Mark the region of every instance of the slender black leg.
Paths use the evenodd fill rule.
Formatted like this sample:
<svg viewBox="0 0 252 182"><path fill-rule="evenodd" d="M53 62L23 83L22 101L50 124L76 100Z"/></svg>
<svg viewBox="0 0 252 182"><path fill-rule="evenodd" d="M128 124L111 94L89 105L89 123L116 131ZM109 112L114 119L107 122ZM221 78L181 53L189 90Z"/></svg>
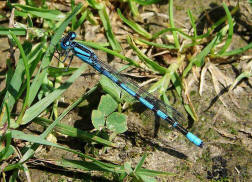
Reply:
<svg viewBox="0 0 252 182"><path fill-rule="evenodd" d="M70 57L69 55L69 63L66 69L67 72L69 68L73 59L73 55L74 57L73 53Z"/></svg>
<svg viewBox="0 0 252 182"><path fill-rule="evenodd" d="M71 50L64 51L64 53L59 53L59 57L56 56L54 56L59 62L64 63L68 59L69 56L68 55ZM64 60L62 61L60 60L60 57L62 57L62 55L64 55ZM60 55L61 54L61 55ZM64 54L65 54L65 55Z"/></svg>

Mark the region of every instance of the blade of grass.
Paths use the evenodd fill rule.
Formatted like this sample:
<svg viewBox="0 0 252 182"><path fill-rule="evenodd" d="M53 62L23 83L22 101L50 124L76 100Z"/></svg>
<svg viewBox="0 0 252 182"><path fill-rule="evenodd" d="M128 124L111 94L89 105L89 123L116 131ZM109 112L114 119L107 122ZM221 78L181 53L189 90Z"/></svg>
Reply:
<svg viewBox="0 0 252 182"><path fill-rule="evenodd" d="M155 39L161 35L167 32L171 32L169 31L173 32L177 32L179 33L184 37L190 39L194 39L194 37L189 35L185 33L181 30L178 28L166 28L158 32L153 35L152 39Z"/></svg>
<svg viewBox="0 0 252 182"><path fill-rule="evenodd" d="M201 52L191 59L190 63L188 65L185 69L182 76L183 76L184 79L186 77L188 73L191 69L194 64L199 67L203 65L204 63L204 59L210 52L213 47L214 47L215 43L218 39L220 35L218 33L214 38Z"/></svg>
<svg viewBox="0 0 252 182"><path fill-rule="evenodd" d="M222 55L227 49L231 43L233 34L233 22L231 14L226 4L224 2L223 4L224 10L225 10L229 26L227 39L224 45L221 50L216 54L218 55Z"/></svg>
<svg viewBox="0 0 252 182"><path fill-rule="evenodd" d="M169 3L169 16L171 28L175 28L174 20L173 15L173 0L170 0ZM178 40L178 36L176 32L174 30L172 33L173 35L175 47L178 49L180 48L180 45Z"/></svg>
<svg viewBox="0 0 252 182"><path fill-rule="evenodd" d="M54 91L44 98L35 104L26 111L24 116L23 119L23 123L21 124L26 124L36 117L47 108L50 104L54 102L54 100L58 98L66 89L70 87L73 82L80 76L82 72L86 69L87 65L85 63L77 70L76 70L74 74L63 84L58 88L54 90Z"/></svg>
<svg viewBox="0 0 252 182"><path fill-rule="evenodd" d="M82 25L86 18L88 14L88 10L85 10L85 11L81 13L81 16L79 20L74 24L72 24L72 30L74 31L79 27Z"/></svg>
<svg viewBox="0 0 252 182"><path fill-rule="evenodd" d="M115 172L119 173L120 172L125 172L122 170L120 170L120 166L118 169L118 166L112 164L101 162L89 156L75 150L71 149L68 148L48 141L38 136L27 134L17 130L11 130L12 137L16 139L23 140L30 142L54 147L70 152L78 155L85 159L85 158L90 160L100 167L111 172ZM6 167L5 167L4 171L8 171L10 170L10 166L13 170L13 166L11 165ZM20 162L19 165L21 164Z"/></svg>
<svg viewBox="0 0 252 182"><path fill-rule="evenodd" d="M98 10L98 13L100 17L104 27L106 34L107 37L113 50L120 52L122 50L121 47L119 43L116 39L113 33L111 23L110 25L110 21L108 15L106 11L105 5L104 4L103 8Z"/></svg>
<svg viewBox="0 0 252 182"><path fill-rule="evenodd" d="M234 82L229 89L229 90L233 90L235 88L233 87L237 87L236 86L242 79L252 77L252 67L250 71L246 71L242 73L236 78Z"/></svg>
<svg viewBox="0 0 252 182"><path fill-rule="evenodd" d="M11 32L12 32L17 36L26 35L26 30L23 28L12 28L0 27L0 35L9 35L11 30Z"/></svg>
<svg viewBox="0 0 252 182"><path fill-rule="evenodd" d="M195 19L194 19L190 10L187 11L189 12L187 12L190 19L190 23L191 23L193 30L195 40L197 37L197 31L195 21Z"/></svg>
<svg viewBox="0 0 252 182"><path fill-rule="evenodd" d="M53 129L58 132L59 132L64 135L71 136L69 137L74 137L85 141L88 140L88 141L102 144L106 146L116 147L116 145L110 141L104 139L88 132L83 130L81 130L77 128L72 127L68 125L60 124L56 124L55 128ZM52 124L52 121L47 119L41 118L36 118L32 121L40 125L47 127L51 124Z"/></svg>
<svg viewBox="0 0 252 182"><path fill-rule="evenodd" d="M134 0L130 0L128 1L130 9L130 10L132 13L134 17L138 17L139 16L139 12L135 1Z"/></svg>
<svg viewBox="0 0 252 182"><path fill-rule="evenodd" d="M241 48L236 49L231 51L225 52L221 55L219 56L231 56L240 54L246 51L247 51L247 50L252 48L252 42L247 45Z"/></svg>
<svg viewBox="0 0 252 182"><path fill-rule="evenodd" d="M137 40L148 45L153 46L160 48L169 49L176 49L176 47L172 44L169 45L165 44L161 44L152 42L139 38L137 38Z"/></svg>
<svg viewBox="0 0 252 182"><path fill-rule="evenodd" d="M46 19L58 21L62 21L65 17L65 15L59 11L57 10L53 10L41 8L36 8L31 6L19 4L13 3L14 4L10 4L14 7L25 12L26 13L30 13L32 15Z"/></svg>
<svg viewBox="0 0 252 182"><path fill-rule="evenodd" d="M105 46L100 46L100 45L94 42L78 41L76 42L79 42L89 47L90 47L101 50L115 56L128 62L132 65L137 66L135 67L140 67L138 63L135 61L117 52L110 49L103 47Z"/></svg>
<svg viewBox="0 0 252 182"><path fill-rule="evenodd" d="M5 95L4 98L4 102L5 100L7 104L8 102L8 108L10 112L11 112L16 101L23 92L21 91L25 89L25 85L22 86L22 84L23 82L23 73L25 69L24 66L22 59L22 57L18 62L14 73L13 73L10 81L8 76L6 86L7 90ZM44 44L45 43L42 43L35 47L35 48L28 56L29 64L32 64L32 62L37 55L42 51ZM6 114L5 112L2 122L5 122L6 120ZM1 106L1 111L3 107L3 103ZM32 68L30 66L30 72ZM21 88L20 89L21 85L23 88ZM29 73L32 74L33 72ZM1 112L4 113L4 111Z"/></svg>
<svg viewBox="0 0 252 182"><path fill-rule="evenodd" d="M165 74L167 71L167 69L161 66L157 63L150 59L138 49L138 48L135 44L131 36L129 36L128 35L127 40L130 46L136 53L141 60L146 63L148 67L149 67L154 71L159 72L161 74Z"/></svg>
<svg viewBox="0 0 252 182"><path fill-rule="evenodd" d="M141 170L141 168L143 164L145 159L146 159L147 155L145 152L141 159L137 165L134 170L135 173L137 173L140 168Z"/></svg>
<svg viewBox="0 0 252 182"><path fill-rule="evenodd" d="M126 19L122 14L119 8L117 8L117 12L119 16L122 20L125 23L133 29L134 31L148 39L151 39L152 37L153 36L149 33L143 28L138 24L131 20Z"/></svg>
<svg viewBox="0 0 252 182"><path fill-rule="evenodd" d="M20 53L23 59L23 63L25 68L26 82L26 93L25 100L23 104L22 109L18 118L17 121L18 124L21 124L21 121L23 117L24 113L28 106L29 97L30 87L30 74L28 64L28 60L25 54L22 46L20 42L17 38L14 33L10 31L10 33L12 37L17 45L20 51Z"/></svg>
<svg viewBox="0 0 252 182"><path fill-rule="evenodd" d="M133 0L139 4L144 5L148 5L157 3L161 1L162 0Z"/></svg>
<svg viewBox="0 0 252 182"><path fill-rule="evenodd" d="M97 165L96 163L92 161L92 162L76 160L63 159L61 160L56 161L56 164L59 166L67 168L78 169L82 171L98 171L107 172L111 172L111 170L106 169L108 168L101 167L101 165ZM119 168L115 171L114 172L118 173L122 173L123 169L121 170L120 171L120 166L117 167Z"/></svg>

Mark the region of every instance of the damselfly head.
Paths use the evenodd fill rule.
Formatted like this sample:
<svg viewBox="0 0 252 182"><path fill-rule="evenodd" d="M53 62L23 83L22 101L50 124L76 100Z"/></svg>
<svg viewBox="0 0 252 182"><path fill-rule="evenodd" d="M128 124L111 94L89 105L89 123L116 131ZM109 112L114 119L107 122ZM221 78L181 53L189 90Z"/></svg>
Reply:
<svg viewBox="0 0 252 182"><path fill-rule="evenodd" d="M76 37L76 33L74 32L70 32L69 31L68 36L70 39L70 40L74 40Z"/></svg>

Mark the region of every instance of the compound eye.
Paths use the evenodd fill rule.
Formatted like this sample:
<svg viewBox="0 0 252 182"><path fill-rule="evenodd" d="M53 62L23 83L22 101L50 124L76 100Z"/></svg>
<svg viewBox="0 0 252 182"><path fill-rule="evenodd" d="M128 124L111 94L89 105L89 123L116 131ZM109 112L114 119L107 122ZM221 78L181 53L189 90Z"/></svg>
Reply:
<svg viewBox="0 0 252 182"><path fill-rule="evenodd" d="M70 40L74 40L76 37L76 33L74 32L69 32Z"/></svg>

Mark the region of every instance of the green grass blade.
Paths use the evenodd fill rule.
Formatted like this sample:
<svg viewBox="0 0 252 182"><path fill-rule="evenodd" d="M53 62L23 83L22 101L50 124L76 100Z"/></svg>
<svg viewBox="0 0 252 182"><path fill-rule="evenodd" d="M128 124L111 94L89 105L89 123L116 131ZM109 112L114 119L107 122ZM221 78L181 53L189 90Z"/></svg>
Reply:
<svg viewBox="0 0 252 182"><path fill-rule="evenodd" d="M51 104L68 88L69 88L72 83L80 76L82 72L86 69L87 65L84 63L67 81L58 88L51 93L46 97L41 100L35 104L26 111L24 116L23 119L23 124L26 124L36 117L42 112Z"/></svg>
<svg viewBox="0 0 252 182"><path fill-rule="evenodd" d="M74 24L72 24L72 30L74 31L83 24L84 20L85 21L88 14L88 10L85 10L85 11L81 13L81 16L79 20Z"/></svg>
<svg viewBox="0 0 252 182"><path fill-rule="evenodd" d="M24 66L22 59L22 57L18 62L14 73L13 74L12 78L8 82L9 78L7 78L7 89L6 93L4 97L4 102L5 100L8 104L8 110L11 112L16 101L20 96L23 92L21 91L25 89L25 85L24 84L22 89L21 87L23 82L23 73L25 69ZM44 45L44 43L40 43L28 56L28 60L31 61L33 61L37 55L41 52L42 48ZM2 121L5 122L6 120L6 114L5 114ZM3 105L2 103L0 111L1 109L2 111ZM30 72L32 68L30 66ZM32 74L33 72L29 73ZM31 64L30 61L29 64Z"/></svg>
<svg viewBox="0 0 252 182"><path fill-rule="evenodd" d="M241 48L240 48L230 51L224 53L220 56L231 56L240 54L246 51L247 51L247 50L252 48L252 42L247 45Z"/></svg>
<svg viewBox="0 0 252 182"><path fill-rule="evenodd" d="M148 5L160 2L162 0L133 0L139 4L144 5Z"/></svg>
<svg viewBox="0 0 252 182"><path fill-rule="evenodd" d="M78 41L79 42L89 47L90 47L101 50L105 52L120 58L121 59L122 59L128 62L132 65L137 66L135 67L140 67L138 63L130 58L127 57L117 52L110 49L106 48L105 47L98 44L94 42Z"/></svg>
<svg viewBox="0 0 252 182"><path fill-rule="evenodd" d="M235 88L233 87L237 87L236 86L242 79L252 77L252 69L251 67L251 71L246 71L242 73L236 78L234 82L231 86L229 90L233 90Z"/></svg>
<svg viewBox="0 0 252 182"><path fill-rule="evenodd" d="M100 10L104 8L104 4L97 2L95 1L97 0L87 0L90 6L95 9Z"/></svg>
<svg viewBox="0 0 252 182"><path fill-rule="evenodd" d="M22 28L12 28L0 27L0 35L9 35L10 33L10 31L17 36L27 35L26 34L26 29Z"/></svg>
<svg viewBox="0 0 252 182"><path fill-rule="evenodd" d="M20 51L21 57L22 55L23 63L25 68L26 82L26 93L25 100L23 104L21 112L18 118L17 123L20 124L25 111L28 106L29 97L30 89L30 74L28 64L28 60L26 56L22 46L20 42L15 35L15 34L10 31L10 33L12 37L16 43Z"/></svg>
<svg viewBox="0 0 252 182"><path fill-rule="evenodd" d="M145 159L146 159L147 155L145 152L144 154L139 162L134 170L135 173L137 173L140 168L141 170L141 168L143 164Z"/></svg>
<svg viewBox="0 0 252 182"><path fill-rule="evenodd" d="M7 131L3 136L1 133L1 140L0 142L1 146L0 157L0 161L4 160L7 155L8 152L9 154L11 146L11 141L12 137L11 136L11 132ZM1 147L5 146L4 147L4 148Z"/></svg>
<svg viewBox="0 0 252 182"><path fill-rule="evenodd" d="M107 172L111 172L111 170L106 169L108 168L102 167L100 166L102 165L97 165L96 162L90 162L77 160L61 159L63 160L58 160L56 163L57 165L62 167L69 168L78 169L82 171L98 171Z"/></svg>
<svg viewBox="0 0 252 182"><path fill-rule="evenodd" d="M188 10L188 17L189 15L191 25L192 25L194 36L195 40L197 37L197 31L195 21L195 19L194 19L190 10Z"/></svg>
<svg viewBox="0 0 252 182"><path fill-rule="evenodd" d="M57 123L54 129L54 130L61 133L61 134L76 138L86 141L87 140L91 142L99 143L104 145L107 146L116 147L116 144L115 144L110 141L104 139L88 132L80 129L69 126L70 125L61 124ZM52 121L47 119L41 118L36 118L32 121L40 125L47 127L51 124L52 124Z"/></svg>
<svg viewBox="0 0 252 182"><path fill-rule="evenodd" d="M182 36L188 39L195 39L194 36L191 36L183 32L181 29L177 28L166 28L158 32L153 35L152 39L155 39L161 35L167 32L177 32L181 34L181 36Z"/></svg>
<svg viewBox="0 0 252 182"><path fill-rule="evenodd" d="M120 45L118 41L116 39L112 30L112 27L110 23L109 17L106 11L105 4L104 7L102 9L98 10L99 15L103 24L106 34L107 37L113 50L120 52L122 50Z"/></svg>
<svg viewBox="0 0 252 182"><path fill-rule="evenodd" d="M137 38L137 40L148 45L153 46L160 48L169 49L178 49L172 44L169 45L165 44L161 44L152 42L139 38Z"/></svg>
<svg viewBox="0 0 252 182"><path fill-rule="evenodd" d="M135 44L131 36L129 36L128 35L127 40L130 46L136 53L140 59L146 63L148 67L149 67L154 71L159 72L161 74L165 74L167 71L167 69L161 66L152 60L148 58L145 54L143 54Z"/></svg>
<svg viewBox="0 0 252 182"><path fill-rule="evenodd" d="M169 3L169 16L171 28L175 28L175 25L173 15L173 0L170 0ZM175 47L178 49L180 48L180 46L177 33L174 31L172 33L173 35Z"/></svg>
<svg viewBox="0 0 252 182"><path fill-rule="evenodd" d="M204 60L205 56L206 56L210 53L211 49L215 46L215 44L218 39L220 35L218 33L217 35L203 50L193 58L191 60L187 67L185 69L183 73L183 77L186 77L188 73L191 69L194 64L199 67L203 65L204 64Z"/></svg>
<svg viewBox="0 0 252 182"><path fill-rule="evenodd" d="M139 16L139 12L135 1L134 0L130 0L128 1L130 9L130 10L132 13L134 17L138 17Z"/></svg>
<svg viewBox="0 0 252 182"><path fill-rule="evenodd" d="M119 8L118 7L117 12L119 16L122 20L125 23L133 29L134 31L148 39L151 39L152 37L153 36L149 33L143 28L138 24L133 21L126 19L122 14Z"/></svg>
<svg viewBox="0 0 252 182"><path fill-rule="evenodd" d="M30 13L32 15L46 19L58 21L62 21L65 17L65 15L64 14L57 10L52 10L41 8L37 8L30 6L26 5L18 4L13 3L12 6L16 8L25 12L26 13Z"/></svg>
<svg viewBox="0 0 252 182"><path fill-rule="evenodd" d="M64 31L74 16L78 13L82 6L80 3L72 12L60 25L52 38L51 42L42 60L40 69L39 69L38 73L33 81L30 92L31 90L29 105L30 105L35 98L42 83L47 73L47 69L43 69L46 68L47 68L53 55L56 44L59 42ZM41 70L41 74L40 72Z"/></svg>
<svg viewBox="0 0 252 182"><path fill-rule="evenodd" d="M223 47L222 48L217 54L222 55L227 49L231 43L233 34L233 22L231 14L226 4L224 2L223 4L224 10L225 10L229 26L227 39Z"/></svg>
<svg viewBox="0 0 252 182"><path fill-rule="evenodd" d="M24 133L20 131L16 130L11 130L12 136L12 137L16 139L23 140L34 143L50 146L54 147L67 151L71 152L78 155L83 158L86 158L96 163L96 165L100 166L101 168L106 169L109 171L114 172L118 170L118 166L112 164L101 162L89 156L75 150L71 149L68 148L54 143L42 138L38 136L27 134Z"/></svg>
<svg viewBox="0 0 252 182"><path fill-rule="evenodd" d="M154 177L160 175L164 175L175 176L176 174L168 172L165 172L152 170L141 168L139 168L137 174L138 172L138 175L152 176Z"/></svg>

